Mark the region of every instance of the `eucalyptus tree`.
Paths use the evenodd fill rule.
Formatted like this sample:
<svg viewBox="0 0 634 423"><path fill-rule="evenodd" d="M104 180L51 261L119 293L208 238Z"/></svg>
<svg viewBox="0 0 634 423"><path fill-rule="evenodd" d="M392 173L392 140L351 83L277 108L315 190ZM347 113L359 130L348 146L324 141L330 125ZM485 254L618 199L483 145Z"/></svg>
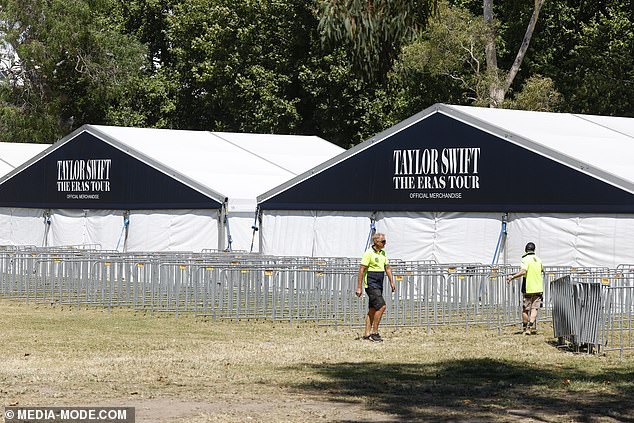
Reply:
<svg viewBox="0 0 634 423"><path fill-rule="evenodd" d="M509 52L506 47L514 41L497 34L493 44L491 38L493 25L502 26L502 22L489 23L484 15L478 15L463 7L445 2L440 2L438 12L429 22L427 27L416 40L404 47L395 70L404 73L426 73L446 78L446 83L462 89L463 93L461 101L481 106L500 107L511 107L538 110L552 110L556 108L560 97L551 79L537 75L529 75L529 80L523 82L520 88L513 91L514 96L510 96L511 86L517 75L528 47L526 33L522 45L514 60L509 66L513 72L505 73L498 64L497 52L500 46L507 57Z"/></svg>
<svg viewBox="0 0 634 423"><path fill-rule="evenodd" d="M111 17L113 10L110 0L0 0L0 42L16 55L12 69L0 82L0 138L4 141L51 142L83 123L105 123L110 111L117 108L119 101L133 87L129 84L139 72L144 62L145 48L133 38L122 34L112 26Z"/></svg>
<svg viewBox="0 0 634 423"><path fill-rule="evenodd" d="M436 0L318 0L320 21L319 27L323 35L323 41L336 43L348 47L353 58L355 66L367 77L380 79L385 78L399 52L402 45L411 40L424 28L429 17L434 13Z"/></svg>
<svg viewBox="0 0 634 423"><path fill-rule="evenodd" d="M533 9L531 16L527 25L525 33L514 60L510 68L507 72L502 72L498 65L497 54L497 42L496 25L493 7L493 0L483 0L483 13L484 21L487 27L486 37L485 52L487 71L489 78L489 106L494 107L501 106L506 96L518 73L530 44L540 12L545 0L534 0Z"/></svg>

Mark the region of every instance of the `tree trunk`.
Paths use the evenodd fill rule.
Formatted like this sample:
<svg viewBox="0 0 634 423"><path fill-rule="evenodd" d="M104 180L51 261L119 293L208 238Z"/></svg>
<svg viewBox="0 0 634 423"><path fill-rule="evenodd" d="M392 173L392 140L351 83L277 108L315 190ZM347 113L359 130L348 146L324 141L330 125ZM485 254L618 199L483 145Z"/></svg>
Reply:
<svg viewBox="0 0 634 423"><path fill-rule="evenodd" d="M516 57L504 81L500 81L497 62L495 40L496 36L493 21L493 0L483 0L483 11L484 19L489 28L488 37L485 49L487 67L487 71L489 78L489 107L499 107L502 103L520 68L530 43L537 21L540 12L545 0L534 0L534 9L523 40Z"/></svg>
<svg viewBox="0 0 634 423"><path fill-rule="evenodd" d="M500 88L500 83L498 71L496 44L496 33L493 21L493 0L483 0L483 12L485 23L487 24L488 30L486 35L487 39L485 46L485 55L487 67L487 74L489 82L489 107L496 107L503 101L505 93Z"/></svg>
<svg viewBox="0 0 634 423"><path fill-rule="evenodd" d="M523 40L514 62L507 76L503 87L505 92L510 88L519 70L531 40L537 21L541 9L545 0L535 0L534 9Z"/></svg>

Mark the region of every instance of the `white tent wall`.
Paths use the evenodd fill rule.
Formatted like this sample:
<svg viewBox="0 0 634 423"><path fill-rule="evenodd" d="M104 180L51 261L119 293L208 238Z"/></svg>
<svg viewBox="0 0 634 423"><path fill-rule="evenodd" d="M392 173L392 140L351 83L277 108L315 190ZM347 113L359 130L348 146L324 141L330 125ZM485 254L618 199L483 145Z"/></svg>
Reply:
<svg viewBox="0 0 634 423"><path fill-rule="evenodd" d="M104 250L123 250L124 238L125 234L123 234L124 224L123 212L119 210L115 211L103 210L90 210L87 215L86 222L86 228L87 244L98 244Z"/></svg>
<svg viewBox="0 0 634 423"><path fill-rule="evenodd" d="M315 229L314 256L330 257L334 256L351 257L360 257L364 250L370 233L371 223L371 213L355 212L339 212L319 211L315 213L314 231Z"/></svg>
<svg viewBox="0 0 634 423"><path fill-rule="evenodd" d="M129 222L127 242L127 251L200 251L204 249L218 249L219 229L217 210L134 210L129 213ZM98 249L123 251L126 238L124 223L124 210L86 210L56 209L51 211L51 223L47 242L47 246L90 246ZM0 209L0 244L13 245L43 245L45 226L43 217L44 209Z"/></svg>
<svg viewBox="0 0 634 423"><path fill-rule="evenodd" d="M511 214L509 217L507 251L508 260L512 264L517 264L527 242L535 242L537 249L537 253L547 265L555 266L559 265L585 267L615 267L620 264L634 264L634 215L589 215L555 214L546 216L534 214Z"/></svg>
<svg viewBox="0 0 634 423"><path fill-rule="evenodd" d="M120 233L123 226L123 211L111 210L87 210L65 209L53 209L51 212L51 223L48 238L48 246L72 246L83 245L105 250L115 250Z"/></svg>
<svg viewBox="0 0 634 423"><path fill-rule="evenodd" d="M608 263L611 268L622 264L634 264L634 215L614 215L612 216L584 216L580 221L580 227L577 245L577 261L580 266L588 266L584 263Z"/></svg>
<svg viewBox="0 0 634 423"><path fill-rule="evenodd" d="M355 257L362 254L370 229L370 219L371 213L355 212L294 211L267 211L262 216L260 230L261 234L261 251L265 254L281 256L347 257Z"/></svg>
<svg viewBox="0 0 634 423"><path fill-rule="evenodd" d="M502 213L465 213L435 213L437 217L433 257L439 263L476 263L491 264L494 256L502 224Z"/></svg>
<svg viewBox="0 0 634 423"><path fill-rule="evenodd" d="M253 252L259 252L259 237L257 232L253 236L253 230L255 211L249 212L230 212L228 219L229 223L225 230L225 237L230 233L232 241L231 249L235 251L239 250L244 251L251 251L251 245L253 240ZM228 246L227 242L225 242L225 248L229 247Z"/></svg>
<svg viewBox="0 0 634 423"><path fill-rule="evenodd" d="M592 215L511 213L508 217L506 244L500 246L498 263L518 264L527 242L534 242L545 264L550 266L609 267L634 263L634 215ZM386 233L388 241L386 249L390 257L406 260L435 260L440 263L475 263L492 264L502 228L502 213L434 212L386 212L376 214L375 230ZM262 213L261 232L262 253L275 255L360 257L369 234L371 212L339 212L266 210Z"/></svg>
<svg viewBox="0 0 634 423"><path fill-rule="evenodd" d="M388 213L377 213L377 218L376 227L377 231L385 233L387 241L386 250L391 258L400 258L407 257L408 260L426 260L435 259L434 254L436 239L436 218L435 213L397 212L390 212Z"/></svg>
<svg viewBox="0 0 634 423"><path fill-rule="evenodd" d="M523 214L511 213L509 217L507 231L506 256L509 264L519 264L520 259L523 254L526 243L533 241L536 245L536 252L547 265L560 265L575 266L580 264L576 262L577 246L578 215L564 214L545 215L537 214ZM504 262L501 257L500 262Z"/></svg>
<svg viewBox="0 0 634 423"><path fill-rule="evenodd" d="M377 214L376 230L380 232L384 232L388 240L386 250L391 257L406 260L434 260L440 263L491 263L494 255L501 228L502 213L449 213L427 212L386 212Z"/></svg>
<svg viewBox="0 0 634 423"><path fill-rule="evenodd" d="M439 262L471 262L490 263L493 257L501 228L501 213L441 213L387 212L374 215L376 231L385 233L388 240L386 249L391 257L406 260L435 260ZM264 254L281 255L358 257L362 255L370 233L372 212L278 211L266 210L262 216L262 250Z"/></svg>
<svg viewBox="0 0 634 423"><path fill-rule="evenodd" d="M218 249L219 243L219 210L208 209L208 210L135 210L130 212L130 221L128 230L127 251L190 251L199 252L204 249Z"/></svg>
<svg viewBox="0 0 634 423"><path fill-rule="evenodd" d="M260 251L267 255L284 256L294 255L295 256L312 256L315 234L314 226L315 218L315 212L309 211L267 211L263 214L259 231L261 236ZM338 255L338 249L333 248L333 256Z"/></svg>
<svg viewBox="0 0 634 423"><path fill-rule="evenodd" d="M39 209L13 208L0 208L0 245L19 245L42 246L45 232L45 225L43 215L45 210Z"/></svg>

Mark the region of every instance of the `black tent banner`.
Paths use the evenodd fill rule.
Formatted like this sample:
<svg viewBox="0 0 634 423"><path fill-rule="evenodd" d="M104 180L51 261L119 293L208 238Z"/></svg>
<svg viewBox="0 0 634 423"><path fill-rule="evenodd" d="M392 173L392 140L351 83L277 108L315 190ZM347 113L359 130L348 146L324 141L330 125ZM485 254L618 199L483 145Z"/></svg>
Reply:
<svg viewBox="0 0 634 423"><path fill-rule="evenodd" d="M439 211L464 211L634 213L634 196L626 191L574 168L442 113L434 113L406 127L396 130L383 139L346 157L334 165L317 172L262 201L259 208L273 210Z"/></svg>
<svg viewBox="0 0 634 423"><path fill-rule="evenodd" d="M0 207L87 209L110 209L114 210L137 209L217 209L223 206L220 202L195 189L163 171L106 142L87 131L82 131L0 184Z"/></svg>

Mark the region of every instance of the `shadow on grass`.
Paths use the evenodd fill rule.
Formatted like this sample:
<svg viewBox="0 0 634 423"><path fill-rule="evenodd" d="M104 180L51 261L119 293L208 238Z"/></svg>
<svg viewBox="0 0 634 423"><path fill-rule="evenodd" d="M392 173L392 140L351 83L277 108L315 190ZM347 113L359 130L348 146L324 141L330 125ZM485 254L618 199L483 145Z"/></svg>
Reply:
<svg viewBox="0 0 634 423"><path fill-rule="evenodd" d="M432 364L368 363L307 364L294 367L321 376L315 381L293 384L292 388L299 390L303 393L324 395L334 401L346 401L355 402L362 398L369 409L394 415L398 421L462 421L521 420L529 417L536 421L559 421L558 416L566 416L567 421L592 422L597 421L597 417L609 416L611 421L634 421L634 402L632 398L632 384L634 372L630 370L607 370L598 374L590 374L580 370L560 369L548 369L530 364L486 359L465 359L446 361ZM582 383L584 387L572 388L570 384ZM604 392L596 393L597 388L606 386Z"/></svg>

